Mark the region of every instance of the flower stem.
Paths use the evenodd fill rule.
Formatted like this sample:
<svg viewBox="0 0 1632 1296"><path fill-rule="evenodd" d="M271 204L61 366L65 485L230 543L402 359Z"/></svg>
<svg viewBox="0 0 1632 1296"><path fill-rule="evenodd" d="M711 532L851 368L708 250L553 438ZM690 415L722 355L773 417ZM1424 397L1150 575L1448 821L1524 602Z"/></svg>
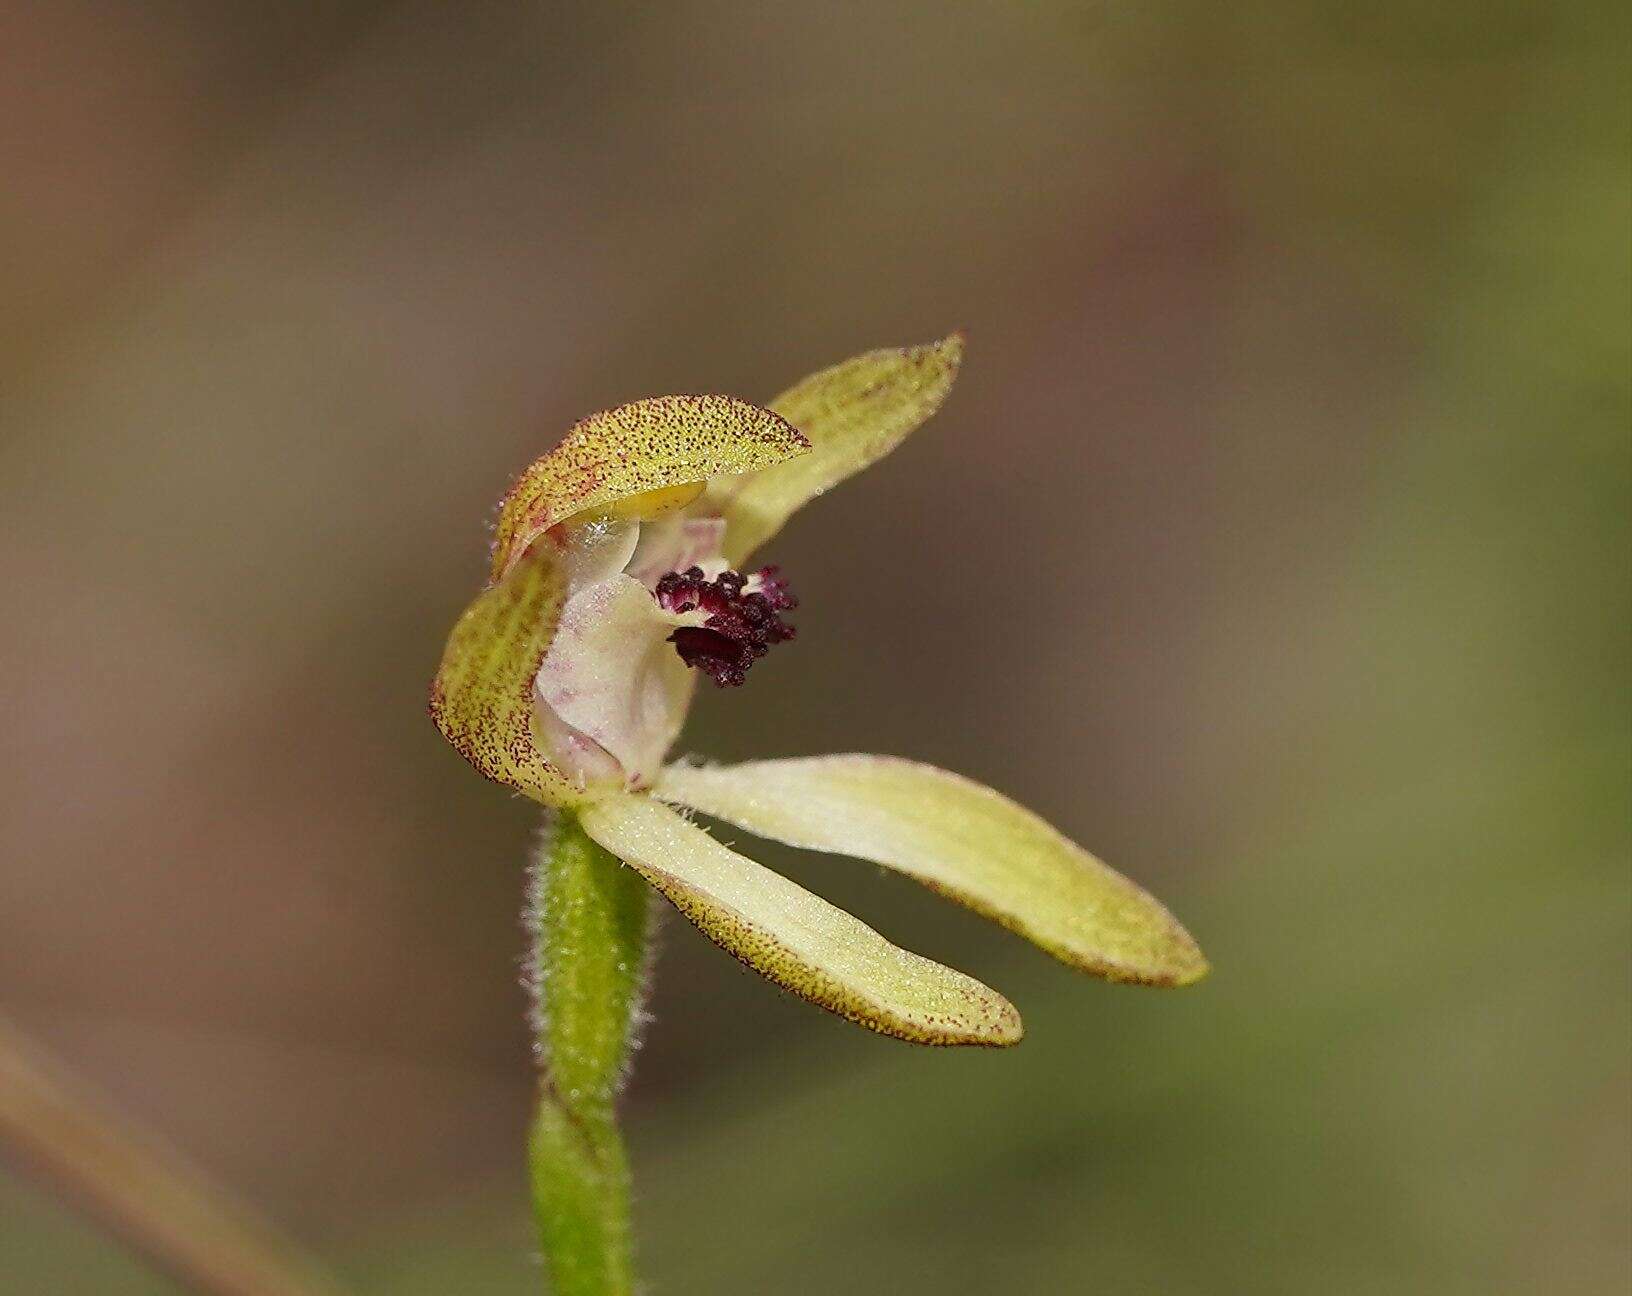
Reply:
<svg viewBox="0 0 1632 1296"><path fill-rule="evenodd" d="M335 1296L340 1289L267 1224L207 1180L155 1136L135 1127L30 1039L0 1017L0 1143L15 1149L73 1203L191 1290L218 1296Z"/></svg>
<svg viewBox="0 0 1632 1296"><path fill-rule="evenodd" d="M541 1070L537 1110L527 1143L533 1205L555 1296L629 1296L634 1290L630 1226L628 1165L616 1119L615 1102L627 1062L644 989L651 907L649 891L642 878L590 839L571 813L564 812L541 836L531 879L533 1022Z"/></svg>

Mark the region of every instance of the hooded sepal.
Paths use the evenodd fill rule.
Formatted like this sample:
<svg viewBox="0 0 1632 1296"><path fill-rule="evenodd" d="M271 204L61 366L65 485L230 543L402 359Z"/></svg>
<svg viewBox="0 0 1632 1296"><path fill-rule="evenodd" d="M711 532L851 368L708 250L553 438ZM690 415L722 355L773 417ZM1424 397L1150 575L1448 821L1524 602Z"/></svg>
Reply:
<svg viewBox="0 0 1632 1296"><path fill-rule="evenodd" d="M659 397L630 403L591 416L574 425L557 447L530 465L519 477L501 503L493 544L491 580L499 580L548 528L577 515L606 511L650 518L689 504L708 479L760 470L808 452L809 442L780 415L736 398L717 395Z"/></svg>

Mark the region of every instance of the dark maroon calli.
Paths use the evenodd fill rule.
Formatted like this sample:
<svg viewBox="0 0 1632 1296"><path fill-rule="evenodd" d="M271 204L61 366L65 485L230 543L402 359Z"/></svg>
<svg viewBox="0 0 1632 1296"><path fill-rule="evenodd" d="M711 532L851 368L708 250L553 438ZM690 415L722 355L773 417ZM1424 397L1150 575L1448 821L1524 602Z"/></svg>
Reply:
<svg viewBox="0 0 1632 1296"><path fill-rule="evenodd" d="M683 571L668 573L659 580L654 592L658 604L671 613L702 612L707 618L699 625L680 626L668 637L687 666L703 671L720 687L742 685L749 667L767 652L770 645L794 638L796 629L782 620L780 613L795 608L799 603L774 565L745 576L729 569L709 581L700 567L692 566Z"/></svg>

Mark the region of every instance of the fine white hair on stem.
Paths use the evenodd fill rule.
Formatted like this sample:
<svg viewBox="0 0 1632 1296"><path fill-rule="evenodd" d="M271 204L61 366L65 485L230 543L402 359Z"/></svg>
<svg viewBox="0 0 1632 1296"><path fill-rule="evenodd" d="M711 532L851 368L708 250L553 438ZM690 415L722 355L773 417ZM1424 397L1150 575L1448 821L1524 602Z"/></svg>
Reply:
<svg viewBox="0 0 1632 1296"><path fill-rule="evenodd" d="M527 940L521 957L519 982L527 998L527 1020L530 1032L530 1046L537 1064L547 1072L549 1068L548 1043L551 1031L548 958L541 934L547 915L550 858L561 827L560 812L548 809L535 836L535 845L527 863L525 897L521 921ZM645 927L641 940L642 955L617 1076L614 1082L614 1092L621 1092L628 1082L635 1052L643 1045L645 1028L654 1019L646 1007L654 973L662 914L668 907L654 890L647 896L644 915ZM619 861L619 868L629 867Z"/></svg>
<svg viewBox="0 0 1632 1296"><path fill-rule="evenodd" d="M546 1062L544 1044L549 1027L546 989L547 973L542 945L539 936L544 915L545 895L550 853L559 831L560 814L551 808L545 811L535 837L534 849L529 856L526 871L522 926L527 938L520 959L520 983L527 998L527 1019L530 1031L530 1048L541 1066Z"/></svg>

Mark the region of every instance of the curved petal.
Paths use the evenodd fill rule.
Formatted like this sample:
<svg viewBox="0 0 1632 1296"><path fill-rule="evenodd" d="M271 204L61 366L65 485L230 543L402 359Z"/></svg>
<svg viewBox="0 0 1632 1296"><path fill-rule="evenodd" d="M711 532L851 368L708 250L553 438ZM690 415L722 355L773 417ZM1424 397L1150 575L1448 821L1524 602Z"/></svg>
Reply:
<svg viewBox="0 0 1632 1296"><path fill-rule="evenodd" d="M673 628L646 587L630 577L620 574L573 593L560 614L558 629L538 669L533 689L546 721L552 717L566 726L570 746L555 750L562 768L592 778L601 767L594 748L587 749L590 763L580 766L573 754L581 751L579 740L584 737L617 760L627 781L641 786L654 777L684 721L696 678L667 641ZM554 734L554 724L545 724L545 732Z"/></svg>
<svg viewBox="0 0 1632 1296"><path fill-rule="evenodd" d="M958 374L964 347L963 335L958 332L938 342L920 346L872 351L808 377L773 401L771 407L808 438L812 452L741 479L711 484L705 500L705 509L722 513L727 522L727 557L738 567L809 500L885 456L940 407Z"/></svg>
<svg viewBox="0 0 1632 1296"><path fill-rule="evenodd" d="M1003 1045L1016 1043L1023 1033L1018 1013L1006 999L974 979L891 944L865 924L777 874L726 847L668 807L642 795L622 795L591 803L579 813L587 834L638 871L710 939L765 976L806 999L873 1030L917 1043Z"/></svg>
<svg viewBox="0 0 1632 1296"><path fill-rule="evenodd" d="M663 512L690 499L690 492L671 490L716 477L767 468L808 451L807 440L779 415L729 396L667 396L639 401L596 414L576 424L556 448L526 468L502 501L494 539L491 579L500 579L547 529L570 516L650 493L650 512Z"/></svg>
<svg viewBox="0 0 1632 1296"><path fill-rule="evenodd" d="M501 581L480 593L454 625L430 691L429 713L442 734L479 772L548 805L565 805L578 798L578 789L541 754L532 730L534 678L553 638L567 588L566 568L553 544L537 547Z"/></svg>
<svg viewBox="0 0 1632 1296"><path fill-rule="evenodd" d="M854 856L894 868L1028 938L1064 962L1113 981L1172 986L1194 983L1207 973L1208 964L1191 936L1154 898L1052 828L1038 816L983 785L928 765L867 754L763 761L713 768L669 766L658 781L654 794L730 822L756 834L801 847Z"/></svg>

